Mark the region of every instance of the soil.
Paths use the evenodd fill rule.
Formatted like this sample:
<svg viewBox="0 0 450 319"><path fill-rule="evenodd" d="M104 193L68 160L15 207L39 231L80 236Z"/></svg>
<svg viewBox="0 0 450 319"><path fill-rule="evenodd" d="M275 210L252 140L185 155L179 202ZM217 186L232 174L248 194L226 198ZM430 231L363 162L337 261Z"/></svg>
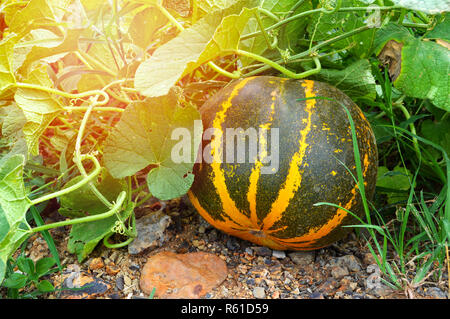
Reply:
<svg viewBox="0 0 450 319"><path fill-rule="evenodd" d="M416 298L448 298L448 275L445 271L440 277L430 276L427 281L418 287L410 287L404 290L394 290L384 284L374 258L367 248L366 241L352 233L346 238L328 247L311 252L273 251L225 234L212 227L197 214L195 210L185 199L166 202L164 213L170 216L171 223L165 232L165 239L159 247L148 249L136 255L129 254L127 247L116 249L108 249L100 243L85 261L79 263L75 255L66 250L70 227L63 227L49 231L57 246L64 271L46 276L57 287L65 287L65 290L38 296L45 299L74 298L92 298L131 299L148 298L149 296L141 291L139 284L141 272L149 256L162 251L169 251L177 253L204 252L214 254L224 260L228 268L228 275L221 284L207 293L203 298L225 299L236 298L302 299L306 298L323 299L335 299L388 298L393 299ZM26 255L34 260L51 255L43 238L38 233L27 242ZM136 211L136 218L152 213L151 205L144 205ZM60 218L56 211L43 216L46 222L52 222ZM6 289L0 288L0 297L5 298ZM86 289L67 289L81 286ZM396 259L392 252L388 258ZM412 269L410 276L415 276Z"/></svg>

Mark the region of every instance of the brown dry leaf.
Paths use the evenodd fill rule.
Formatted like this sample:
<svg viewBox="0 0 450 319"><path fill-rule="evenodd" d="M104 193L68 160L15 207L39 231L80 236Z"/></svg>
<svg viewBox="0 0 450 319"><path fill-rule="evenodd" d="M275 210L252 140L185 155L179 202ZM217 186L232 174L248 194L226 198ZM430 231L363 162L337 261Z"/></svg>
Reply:
<svg viewBox="0 0 450 319"><path fill-rule="evenodd" d="M389 66L389 74L392 81L395 81L399 75L401 71L401 54L403 43L400 43L394 40L389 40L386 44L380 53L378 57L382 63Z"/></svg>

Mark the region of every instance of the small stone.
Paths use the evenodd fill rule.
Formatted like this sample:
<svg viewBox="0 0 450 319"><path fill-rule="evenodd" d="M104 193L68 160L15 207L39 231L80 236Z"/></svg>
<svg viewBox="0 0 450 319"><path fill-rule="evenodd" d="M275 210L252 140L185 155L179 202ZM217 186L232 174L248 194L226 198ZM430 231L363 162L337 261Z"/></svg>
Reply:
<svg viewBox="0 0 450 319"><path fill-rule="evenodd" d="M231 237L227 240L226 245L226 246L229 250L234 251L240 248L240 245L235 238Z"/></svg>
<svg viewBox="0 0 450 319"><path fill-rule="evenodd" d="M331 270L331 274L333 277L334 278L338 279L343 278L343 277L348 275L349 273L347 268L346 267L334 266Z"/></svg>
<svg viewBox="0 0 450 319"><path fill-rule="evenodd" d="M365 255L364 253L363 259L363 263L367 265L374 264L376 264L376 262L375 258L372 253L366 253ZM382 259L378 257L380 260Z"/></svg>
<svg viewBox="0 0 450 319"><path fill-rule="evenodd" d="M312 299L324 299L324 295L322 293L318 292L314 292L308 296Z"/></svg>
<svg viewBox="0 0 450 319"><path fill-rule="evenodd" d="M263 246L254 246L256 247L251 247L252 249L255 253L255 255L261 256L265 257L272 256L272 250L267 247Z"/></svg>
<svg viewBox="0 0 450 319"><path fill-rule="evenodd" d="M200 234L204 234L206 230L204 226L200 225L202 226L199 226L198 231Z"/></svg>
<svg viewBox="0 0 450 319"><path fill-rule="evenodd" d="M118 276L116 279L116 286L117 290L122 291L124 288L125 283L124 281L124 277L122 276Z"/></svg>
<svg viewBox="0 0 450 319"><path fill-rule="evenodd" d="M112 263L111 263L105 267L107 268L105 269L107 274L111 276L116 276L120 271L121 270Z"/></svg>
<svg viewBox="0 0 450 319"><path fill-rule="evenodd" d="M166 239L165 231L171 222L170 217L159 211L152 214L144 216L136 220L136 224L137 236L132 243L128 245L128 250L129 254L137 254L147 249L153 249L159 247Z"/></svg>
<svg viewBox="0 0 450 319"><path fill-rule="evenodd" d="M140 280L140 288L144 293L149 294L155 287L155 297L164 298L172 298L195 299L203 296L224 281L227 276L227 267L225 262L215 255L209 253L199 252L183 254L176 254L172 252L162 252L150 257L143 268Z"/></svg>
<svg viewBox="0 0 450 319"><path fill-rule="evenodd" d="M308 265L314 263L315 254L314 251L295 251L297 252L292 252L288 254L288 255L294 263L298 265L303 267Z"/></svg>
<svg viewBox="0 0 450 319"><path fill-rule="evenodd" d="M133 263L129 265L129 269L133 271L136 271L140 269L140 266L138 265L139 264Z"/></svg>
<svg viewBox="0 0 450 319"><path fill-rule="evenodd" d="M103 268L105 266L103 261L101 257L97 257L99 258L93 258L89 265L89 269L92 270L97 270Z"/></svg>
<svg viewBox="0 0 450 319"><path fill-rule="evenodd" d="M258 299L264 299L266 296L265 291L263 287L255 287L253 290L253 296Z"/></svg>
<svg viewBox="0 0 450 319"><path fill-rule="evenodd" d="M272 299L279 299L280 297L280 292L279 291L275 291L272 295L272 297L271 295Z"/></svg>
<svg viewBox="0 0 450 319"><path fill-rule="evenodd" d="M253 251L250 247L246 247L245 249L245 253L251 256L253 256Z"/></svg>
<svg viewBox="0 0 450 319"><path fill-rule="evenodd" d="M284 251L274 250L273 249L272 256L278 259L283 259L287 256L286 255Z"/></svg>

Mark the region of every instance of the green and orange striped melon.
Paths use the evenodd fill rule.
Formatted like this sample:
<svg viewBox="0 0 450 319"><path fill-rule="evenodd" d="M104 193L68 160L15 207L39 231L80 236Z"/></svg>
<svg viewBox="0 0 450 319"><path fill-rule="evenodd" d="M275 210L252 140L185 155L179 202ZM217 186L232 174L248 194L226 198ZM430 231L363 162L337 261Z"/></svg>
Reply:
<svg viewBox="0 0 450 319"><path fill-rule="evenodd" d="M215 128L211 141L203 141L203 152L209 152L214 161L197 163L194 167L194 182L188 194L192 203L202 217L219 230L257 244L280 250L311 250L327 246L345 236L351 228L341 226L358 223L346 210L362 216L364 210L362 200L354 179L349 171L357 177L350 123L346 111L337 101L345 105L350 112L355 125L365 185L366 196L370 201L375 189L378 156L375 139L369 123L357 105L341 91L328 84L310 80L297 80L268 76L258 76L234 81L222 89L200 108L204 129ZM268 135L258 134L258 142L261 147L256 160L250 161L248 150L244 163L226 161L224 153L227 149L226 128L265 129ZM278 169L272 173L261 174L265 158L274 147L278 147L279 157ZM274 128L278 128L278 143L272 142L270 132ZM314 206L318 202L330 202L347 210L327 205ZM316 99L312 97L325 97L333 99Z"/></svg>

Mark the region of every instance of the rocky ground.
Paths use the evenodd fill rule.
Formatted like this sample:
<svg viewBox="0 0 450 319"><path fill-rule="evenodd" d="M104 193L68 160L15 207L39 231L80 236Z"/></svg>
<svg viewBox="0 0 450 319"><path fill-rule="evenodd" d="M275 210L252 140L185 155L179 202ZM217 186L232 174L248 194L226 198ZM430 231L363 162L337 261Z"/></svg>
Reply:
<svg viewBox="0 0 450 319"><path fill-rule="evenodd" d="M151 293L153 298L165 298L169 296L183 297L182 292L174 288L175 294L162 295L160 291L148 291L142 290L143 285L140 281L146 263L150 257L160 256L160 252L172 252L178 255L202 251L216 260L217 265L210 266L217 271L210 271L208 267L200 267L195 271L204 272L204 283L198 297L205 298L256 298L287 299L310 298L321 299L338 298L349 299L372 298L447 298L447 272L435 282L430 280L419 287L411 288L406 291L393 290L383 283L379 269L372 255L367 249L363 240L358 241L355 234L351 234L345 239L329 247L312 252L274 251L227 235L215 229L206 222L185 201L175 202L160 205L150 204L141 208L136 214L138 226L147 229L146 237L132 246L116 249L107 249L100 243L89 257L81 263L77 262L76 257L66 251L69 228L53 229L51 233L58 247L62 264L66 267L62 273L57 272L48 277L57 287L70 288L63 291L44 295L39 298L110 298L115 299L148 298ZM46 243L39 234L29 241L26 252L27 256L35 260L50 255ZM173 280L185 285L187 273L191 264L180 264L180 270L174 269L175 274L180 277ZM215 278L209 278L208 272L215 274ZM0 289L0 296L5 293L5 289ZM179 264L168 262L175 268ZM185 295L187 299L192 295Z"/></svg>

